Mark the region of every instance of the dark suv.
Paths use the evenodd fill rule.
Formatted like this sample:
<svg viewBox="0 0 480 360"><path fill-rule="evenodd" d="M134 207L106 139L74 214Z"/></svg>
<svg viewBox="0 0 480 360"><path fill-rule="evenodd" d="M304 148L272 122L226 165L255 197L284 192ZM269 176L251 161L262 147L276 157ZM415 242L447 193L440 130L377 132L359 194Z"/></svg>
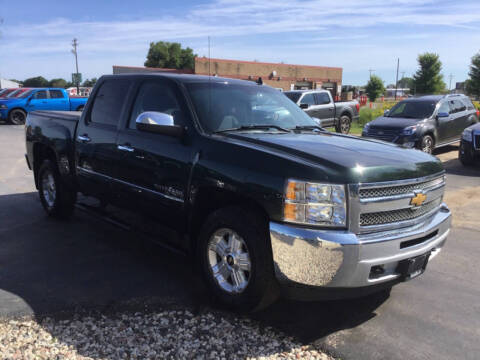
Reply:
<svg viewBox="0 0 480 360"><path fill-rule="evenodd" d="M384 115L366 124L361 135L399 144L411 148L415 147L425 152L430 153L436 148L458 141L464 129L479 121L479 113L467 96L458 94L450 95L433 95L407 99L396 104L390 111L386 111Z"/></svg>

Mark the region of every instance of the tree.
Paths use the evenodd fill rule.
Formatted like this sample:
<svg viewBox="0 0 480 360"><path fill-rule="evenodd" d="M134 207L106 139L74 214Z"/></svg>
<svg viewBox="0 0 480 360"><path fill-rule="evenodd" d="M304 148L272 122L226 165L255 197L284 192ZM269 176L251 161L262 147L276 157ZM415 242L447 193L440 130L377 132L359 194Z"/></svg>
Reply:
<svg viewBox="0 0 480 360"><path fill-rule="evenodd" d="M26 87L47 87L49 86L49 82L43 77L42 76L38 76L38 77L29 78L25 80L24 79L23 86Z"/></svg>
<svg viewBox="0 0 480 360"><path fill-rule="evenodd" d="M402 77L398 82L398 88L407 88L411 90L409 91L413 91L414 87L414 82L413 78L409 77Z"/></svg>
<svg viewBox="0 0 480 360"><path fill-rule="evenodd" d="M87 79L83 82L82 86L85 87L92 87L96 84L97 80L97 78L93 78L91 79Z"/></svg>
<svg viewBox="0 0 480 360"><path fill-rule="evenodd" d="M365 91L367 95L370 102L374 102L377 98L385 92L385 89L384 84L380 77L379 77L375 75L371 75L370 79L365 88Z"/></svg>
<svg viewBox="0 0 480 360"><path fill-rule="evenodd" d="M62 88L66 88L67 86L67 82L65 79L61 78L55 78L57 79L53 79L48 82L48 86L51 87Z"/></svg>
<svg viewBox="0 0 480 360"><path fill-rule="evenodd" d="M420 54L417 58L419 68L413 77L414 81L414 85L416 89L416 93L425 94L436 94L444 92L446 89L446 85L443 79L443 75L441 74L442 64L438 54L431 53Z"/></svg>
<svg viewBox="0 0 480 360"><path fill-rule="evenodd" d="M191 48L182 49L180 43L173 43L160 41L155 43L154 42L150 43L150 47L147 55L147 59L144 64L147 67L171 68L178 69L194 69L196 55Z"/></svg>
<svg viewBox="0 0 480 360"><path fill-rule="evenodd" d="M470 78L465 83L467 93L471 95L480 96L480 52L472 57L471 62L469 74Z"/></svg>

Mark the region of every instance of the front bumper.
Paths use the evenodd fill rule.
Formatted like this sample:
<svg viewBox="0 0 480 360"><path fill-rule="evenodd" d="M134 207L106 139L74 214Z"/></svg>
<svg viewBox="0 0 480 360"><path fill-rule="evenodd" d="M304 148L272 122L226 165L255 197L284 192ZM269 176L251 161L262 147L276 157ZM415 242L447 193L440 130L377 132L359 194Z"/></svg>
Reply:
<svg viewBox="0 0 480 360"><path fill-rule="evenodd" d="M351 232L338 230L318 230L273 222L269 223L275 274L285 296L293 298L305 298L305 292L310 299L338 298L362 295L367 290L402 281L401 274L396 271L400 261L428 253L430 253L430 260L438 254L445 243L451 224L451 213L446 205L442 204L440 210L421 225L389 232L357 235ZM377 271L382 268L381 274Z"/></svg>

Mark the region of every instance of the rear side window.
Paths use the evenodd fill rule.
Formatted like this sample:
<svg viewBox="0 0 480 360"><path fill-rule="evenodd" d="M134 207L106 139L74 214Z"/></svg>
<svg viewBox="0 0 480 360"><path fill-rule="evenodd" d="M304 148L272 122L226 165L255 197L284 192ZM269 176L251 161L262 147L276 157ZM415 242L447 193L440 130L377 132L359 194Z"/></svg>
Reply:
<svg viewBox="0 0 480 360"><path fill-rule="evenodd" d="M305 95L304 96L301 100L301 104L315 105L314 95L313 93L309 93Z"/></svg>
<svg viewBox="0 0 480 360"><path fill-rule="evenodd" d="M35 93L34 98L35 99L47 99L47 91L43 90L41 91L39 91Z"/></svg>
<svg viewBox="0 0 480 360"><path fill-rule="evenodd" d="M108 80L103 83L96 94L90 117L90 122L92 123L116 126L120 119L122 112L122 108L126 98L130 85L130 81L126 79L117 79L115 80Z"/></svg>
<svg viewBox="0 0 480 360"><path fill-rule="evenodd" d="M318 93L316 94L317 98L317 103L320 105L329 104L330 102L330 98L328 94L321 92L323 93Z"/></svg>
<svg viewBox="0 0 480 360"><path fill-rule="evenodd" d="M58 90L50 90L50 98L55 99L64 98L64 95L62 91Z"/></svg>
<svg viewBox="0 0 480 360"><path fill-rule="evenodd" d="M458 100L455 100L453 101L454 107L457 113L458 112L464 111L466 110L466 106L465 105L462 101Z"/></svg>
<svg viewBox="0 0 480 360"><path fill-rule="evenodd" d="M475 108L471 100L472 99L466 98L462 99L462 100L465 104L468 110L473 110Z"/></svg>

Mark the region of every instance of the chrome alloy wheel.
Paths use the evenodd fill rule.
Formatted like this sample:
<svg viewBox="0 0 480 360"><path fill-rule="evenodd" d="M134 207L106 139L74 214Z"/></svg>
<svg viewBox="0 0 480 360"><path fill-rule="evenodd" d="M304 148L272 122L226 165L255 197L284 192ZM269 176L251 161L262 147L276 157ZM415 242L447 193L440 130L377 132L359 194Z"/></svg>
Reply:
<svg viewBox="0 0 480 360"><path fill-rule="evenodd" d="M49 208L52 208L54 205L56 197L56 190L55 181L53 175L50 171L45 171L42 175L42 188L43 196Z"/></svg>
<svg viewBox="0 0 480 360"><path fill-rule="evenodd" d="M209 241L207 251L209 265L214 278L219 286L228 293L235 294L243 292L248 285L251 273L251 263L249 253L244 239L233 230L226 228L221 228L214 232Z"/></svg>

